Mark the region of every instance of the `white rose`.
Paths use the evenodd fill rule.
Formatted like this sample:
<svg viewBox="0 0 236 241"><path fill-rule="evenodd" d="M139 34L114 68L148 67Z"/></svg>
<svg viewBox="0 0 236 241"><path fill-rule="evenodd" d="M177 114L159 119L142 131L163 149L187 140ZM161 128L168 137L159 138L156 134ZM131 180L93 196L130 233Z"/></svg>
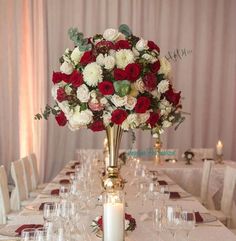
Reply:
<svg viewBox="0 0 236 241"><path fill-rule="evenodd" d="M134 63L134 55L132 51L127 49L122 49L116 52L116 54L115 59L116 57L116 64L118 68L120 68L124 69L128 64L133 63Z"/></svg>
<svg viewBox="0 0 236 241"><path fill-rule="evenodd" d="M111 99L111 100L116 107L120 107L126 105L127 103L127 96L121 97L115 94L114 94Z"/></svg>
<svg viewBox="0 0 236 241"><path fill-rule="evenodd" d="M103 54L100 53L97 57L96 59L96 63L101 66L105 65L104 64L104 58Z"/></svg>
<svg viewBox="0 0 236 241"><path fill-rule="evenodd" d="M128 116L126 120L128 121L128 122L131 129L132 129L136 128L139 124L139 122L137 114L131 114L129 115Z"/></svg>
<svg viewBox="0 0 236 241"><path fill-rule="evenodd" d="M161 100L161 101L159 105L160 110L161 110L160 114L163 115L168 115L172 110L172 106L170 102L165 99Z"/></svg>
<svg viewBox="0 0 236 241"><path fill-rule="evenodd" d="M120 33L119 34L118 30L110 28L111 29L106 29L103 34L104 39L108 40L109 41L114 41L119 37Z"/></svg>
<svg viewBox="0 0 236 241"><path fill-rule="evenodd" d="M100 102L102 105L106 105L108 102L106 98L104 97L100 99Z"/></svg>
<svg viewBox="0 0 236 241"><path fill-rule="evenodd" d="M139 92L143 93L145 91L145 87L144 83L140 77L139 79L137 79L135 83L134 82L135 87Z"/></svg>
<svg viewBox="0 0 236 241"><path fill-rule="evenodd" d="M148 41L143 39L140 39L136 44L136 49L139 51L147 50L148 48Z"/></svg>
<svg viewBox="0 0 236 241"><path fill-rule="evenodd" d="M81 58L84 53L80 51L78 47L74 48L74 49L71 54L71 58L74 63L77 64L79 63Z"/></svg>
<svg viewBox="0 0 236 241"><path fill-rule="evenodd" d="M90 97L90 95L88 87L84 84L83 84L77 88L77 97L80 101L84 103L88 102L88 101Z"/></svg>
<svg viewBox="0 0 236 241"><path fill-rule="evenodd" d="M106 56L104 59L104 68L108 70L110 70L114 68L115 62L115 58L112 56Z"/></svg>
<svg viewBox="0 0 236 241"><path fill-rule="evenodd" d="M160 68L158 72L160 74L165 74L163 75L167 78L169 78L171 74L171 65L169 61L164 57L163 57L161 58L160 59Z"/></svg>
<svg viewBox="0 0 236 241"><path fill-rule="evenodd" d="M146 59L149 63L153 63L157 61L157 60L158 59L153 56L149 54L146 53L142 55L142 58Z"/></svg>
<svg viewBox="0 0 236 241"><path fill-rule="evenodd" d="M129 110L133 110L133 109L135 106L137 102L137 99L135 97L131 96L127 96L127 102L125 106L125 108Z"/></svg>
<svg viewBox="0 0 236 241"><path fill-rule="evenodd" d="M165 93L169 88L169 81L167 80L163 80L158 84L157 89L158 87L158 92L163 93Z"/></svg>
<svg viewBox="0 0 236 241"><path fill-rule="evenodd" d="M140 124L146 123L150 116L150 113L141 113L143 114L139 114L138 116Z"/></svg>
<svg viewBox="0 0 236 241"><path fill-rule="evenodd" d="M172 123L166 120L162 122L162 126L163 128L167 128L173 125L172 124Z"/></svg>
<svg viewBox="0 0 236 241"><path fill-rule="evenodd" d="M132 51L135 57L138 57L140 54L138 50L134 47L133 46Z"/></svg>
<svg viewBox="0 0 236 241"><path fill-rule="evenodd" d="M153 89L155 90L151 91L151 93L153 96L154 97L158 99L160 99L161 95L161 93L159 93L157 89Z"/></svg>
<svg viewBox="0 0 236 241"><path fill-rule="evenodd" d="M93 118L93 113L89 110L88 109L80 112L77 109L74 113L69 119L69 126L72 130L76 130L81 128L84 127L92 122Z"/></svg>
<svg viewBox="0 0 236 241"><path fill-rule="evenodd" d="M69 75L73 72L73 68L72 64L67 62L62 62L64 63L60 66L60 70L61 72L66 74Z"/></svg>
<svg viewBox="0 0 236 241"><path fill-rule="evenodd" d="M63 102L58 102L58 105L59 107L64 113L68 120L73 114L73 110L70 108L69 103L68 101L61 101Z"/></svg>
<svg viewBox="0 0 236 241"><path fill-rule="evenodd" d="M111 113L109 112L104 112L103 117L103 122L105 126L105 127L109 125L111 122Z"/></svg>
<svg viewBox="0 0 236 241"><path fill-rule="evenodd" d="M94 62L89 64L84 68L83 72L84 82L90 86L94 86L93 87L97 86L98 82L101 82L103 78L102 71L102 70L101 66Z"/></svg>
<svg viewBox="0 0 236 241"><path fill-rule="evenodd" d="M69 94L70 96L72 89L70 86L66 85L65 88L65 92L68 96Z"/></svg>

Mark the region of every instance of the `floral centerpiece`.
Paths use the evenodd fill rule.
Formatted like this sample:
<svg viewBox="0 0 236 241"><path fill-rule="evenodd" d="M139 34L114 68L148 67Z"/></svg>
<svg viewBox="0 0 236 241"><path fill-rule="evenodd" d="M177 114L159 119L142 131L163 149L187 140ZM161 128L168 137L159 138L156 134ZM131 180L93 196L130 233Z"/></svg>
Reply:
<svg viewBox="0 0 236 241"><path fill-rule="evenodd" d="M134 35L127 25L120 25L119 30L113 29L106 29L103 34L97 34L93 37L85 38L78 30L73 28L69 30L69 35L75 46L73 49L66 49L64 54L60 59L60 71L53 73L52 80L53 84L52 91L52 95L55 101L55 105L51 107L47 105L44 112L35 116L35 119L48 118L49 114L54 114L57 122L60 126L68 126L73 131L83 128L88 128L94 131L103 131L107 126L119 125L124 130L139 128L144 129L150 129L155 133L160 132L165 128L169 127L176 123L180 123L183 119L181 115L180 93L174 89L173 84L170 79L171 72L171 68L170 64L165 57L160 57L160 49L157 44L152 41L143 39Z"/></svg>
<svg viewBox="0 0 236 241"><path fill-rule="evenodd" d="M93 220L91 225L93 232L95 232L97 236L102 236L103 228L103 220L102 216L98 216ZM136 226L136 221L130 214L126 213L125 214L125 230L126 232L130 231L131 232L135 230Z"/></svg>

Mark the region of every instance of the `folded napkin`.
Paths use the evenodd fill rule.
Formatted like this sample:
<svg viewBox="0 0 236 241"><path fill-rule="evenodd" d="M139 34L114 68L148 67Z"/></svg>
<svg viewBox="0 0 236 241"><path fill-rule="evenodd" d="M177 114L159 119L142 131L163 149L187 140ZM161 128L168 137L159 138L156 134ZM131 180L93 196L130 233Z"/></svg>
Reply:
<svg viewBox="0 0 236 241"><path fill-rule="evenodd" d="M58 182L61 184L69 184L70 182L70 180L68 179L62 179Z"/></svg>
<svg viewBox="0 0 236 241"><path fill-rule="evenodd" d="M44 205L47 204L52 204L52 202L45 202L41 203L39 207L39 211L42 211L44 209Z"/></svg>
<svg viewBox="0 0 236 241"><path fill-rule="evenodd" d="M66 175L75 174L75 172L73 171L70 171L66 172Z"/></svg>
<svg viewBox="0 0 236 241"><path fill-rule="evenodd" d="M51 191L51 195L59 195L59 191L61 190L57 189L54 189L52 190Z"/></svg>
<svg viewBox="0 0 236 241"><path fill-rule="evenodd" d="M168 185L168 183L167 182L163 180L160 180L158 181L159 185Z"/></svg>
<svg viewBox="0 0 236 241"><path fill-rule="evenodd" d="M74 165L80 165L80 161L76 161L78 162L74 162Z"/></svg>
<svg viewBox="0 0 236 241"><path fill-rule="evenodd" d="M177 192L172 191L171 193L170 191L170 199L176 199L181 198L180 194Z"/></svg>
<svg viewBox="0 0 236 241"><path fill-rule="evenodd" d="M39 224L25 224L23 225L22 225L15 230L15 232L19 235L21 235L21 232L25 229L31 228L34 229L43 227L43 225Z"/></svg>
<svg viewBox="0 0 236 241"><path fill-rule="evenodd" d="M195 212L195 217L196 223L202 223L204 221L202 217L199 212Z"/></svg>

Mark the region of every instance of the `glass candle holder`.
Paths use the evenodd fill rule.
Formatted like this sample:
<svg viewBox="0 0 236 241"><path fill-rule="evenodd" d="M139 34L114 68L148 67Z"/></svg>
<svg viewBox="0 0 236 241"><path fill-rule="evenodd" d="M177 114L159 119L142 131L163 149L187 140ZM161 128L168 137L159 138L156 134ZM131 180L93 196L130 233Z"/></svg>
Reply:
<svg viewBox="0 0 236 241"><path fill-rule="evenodd" d="M104 193L103 202L103 241L124 241L124 223L125 215L124 208L125 210L124 199L124 195L122 191L114 191L112 192L108 192Z"/></svg>

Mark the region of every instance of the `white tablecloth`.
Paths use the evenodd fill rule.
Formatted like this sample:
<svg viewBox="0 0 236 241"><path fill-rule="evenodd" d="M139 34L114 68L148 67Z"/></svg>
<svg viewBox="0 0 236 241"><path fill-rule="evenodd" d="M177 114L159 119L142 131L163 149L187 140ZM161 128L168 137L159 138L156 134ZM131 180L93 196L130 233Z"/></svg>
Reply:
<svg viewBox="0 0 236 241"><path fill-rule="evenodd" d="M151 218L147 218L146 220L142 220L143 214L146 214L152 211L152 206L150 201L145 202L145 209L142 210L140 204L140 200L135 197L135 191L134 186L130 185L131 181L131 175L129 174L130 170L123 166L122 170L122 174L128 182L125 187L126 197L126 201L128 205L126 212L130 213L135 218L137 222L137 226L136 230L128 235L125 241L152 241L156 240L156 235L152 227L152 222ZM231 241L236 241L236 238L232 232L230 231L218 221L214 221L216 222L211 223L212 226L199 225L191 232L190 241L194 240L195 241L220 241L224 240ZM43 223L42 212L36 211L23 210L20 215L16 219L9 222L9 225L23 224L30 223ZM195 210L201 212L207 212L207 209L200 204L194 197L190 197L185 199L173 200L169 200L168 203L169 204L181 205L183 208ZM57 200L55 197L39 195L32 203L32 205L39 204L46 201L50 201ZM102 214L102 207L97 207L91 214L87 222L91 223L91 220L97 216ZM63 178L63 174L59 174L54 180L54 181L48 185L45 190L50 190L59 187L59 184L55 184L55 180ZM160 240L167 241L172 241L171 235L167 232L162 232ZM170 190L182 192L184 191L179 185L174 184L169 186ZM169 183L174 183L167 175L163 175L159 177L161 180L165 180ZM102 239L97 238L94 234L91 234L91 241L97 241ZM177 239L175 240L180 240L182 236L181 232L177 234ZM5 237L1 236L0 240L12 240ZM151 165L152 170L155 167Z"/></svg>

